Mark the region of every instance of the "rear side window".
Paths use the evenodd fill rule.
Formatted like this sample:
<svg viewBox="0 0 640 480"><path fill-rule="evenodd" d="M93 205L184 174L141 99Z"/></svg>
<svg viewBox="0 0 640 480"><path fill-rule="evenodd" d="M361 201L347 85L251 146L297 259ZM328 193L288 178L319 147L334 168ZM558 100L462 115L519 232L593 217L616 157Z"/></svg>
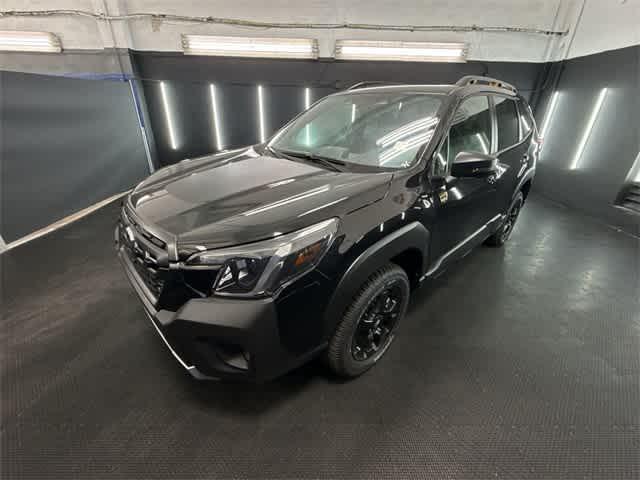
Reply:
<svg viewBox="0 0 640 480"><path fill-rule="evenodd" d="M519 142L519 123L520 121L515 101L506 97L494 96L497 122L498 136L498 151L505 149Z"/></svg>
<svg viewBox="0 0 640 480"><path fill-rule="evenodd" d="M452 162L458 153L463 152L477 152L485 154L489 154L491 149L491 118L489 107L488 97L484 95L480 95L467 98L461 103L456 112L449 134L449 158Z"/></svg>
<svg viewBox="0 0 640 480"><path fill-rule="evenodd" d="M521 138L525 138L529 133L532 129L533 123L531 116L530 111L527 104L523 99L518 99L518 108L520 116L521 132Z"/></svg>

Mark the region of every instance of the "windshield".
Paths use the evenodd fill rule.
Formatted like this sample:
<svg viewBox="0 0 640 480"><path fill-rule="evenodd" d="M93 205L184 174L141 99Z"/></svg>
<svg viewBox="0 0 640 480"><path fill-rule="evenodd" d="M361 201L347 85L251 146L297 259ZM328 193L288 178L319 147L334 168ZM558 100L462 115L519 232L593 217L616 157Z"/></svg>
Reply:
<svg viewBox="0 0 640 480"><path fill-rule="evenodd" d="M369 166L389 168L405 168L412 164L420 147L430 141L438 121L437 112L442 101L435 95L407 91L399 92L388 91L352 93L328 97L303 114L284 130L276 135L269 146L284 153L295 153Z"/></svg>

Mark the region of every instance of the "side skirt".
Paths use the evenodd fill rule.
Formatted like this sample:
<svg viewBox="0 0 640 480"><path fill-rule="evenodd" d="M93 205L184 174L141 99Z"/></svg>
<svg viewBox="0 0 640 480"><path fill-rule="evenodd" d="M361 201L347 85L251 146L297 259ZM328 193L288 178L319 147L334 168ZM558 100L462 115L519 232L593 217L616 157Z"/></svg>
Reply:
<svg viewBox="0 0 640 480"><path fill-rule="evenodd" d="M436 260L429 269L418 281L422 282L438 273L442 266L449 259L453 257L456 253L475 239L477 239L483 235L485 239L493 232L496 226L500 224L506 215L503 214L498 214L491 219L477 230L457 244L451 249Z"/></svg>

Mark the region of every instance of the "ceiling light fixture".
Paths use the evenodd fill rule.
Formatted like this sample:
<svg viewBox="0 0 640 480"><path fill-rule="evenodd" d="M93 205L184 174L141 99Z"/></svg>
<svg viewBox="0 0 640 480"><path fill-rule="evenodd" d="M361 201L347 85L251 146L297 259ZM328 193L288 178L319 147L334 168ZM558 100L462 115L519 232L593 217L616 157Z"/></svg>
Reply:
<svg viewBox="0 0 640 480"><path fill-rule="evenodd" d="M258 58L290 58L313 59L318 58L318 49L317 40L313 39L285 38L259 38L182 34L182 45L185 54Z"/></svg>
<svg viewBox="0 0 640 480"><path fill-rule="evenodd" d="M62 51L61 43L58 37L52 33L48 32L26 31L4 31L0 30L0 51L40 52L50 52L57 53Z"/></svg>
<svg viewBox="0 0 640 480"><path fill-rule="evenodd" d="M463 43L435 43L417 42L383 41L337 40L335 47L335 58L343 60L403 61L426 62L466 62L467 46Z"/></svg>

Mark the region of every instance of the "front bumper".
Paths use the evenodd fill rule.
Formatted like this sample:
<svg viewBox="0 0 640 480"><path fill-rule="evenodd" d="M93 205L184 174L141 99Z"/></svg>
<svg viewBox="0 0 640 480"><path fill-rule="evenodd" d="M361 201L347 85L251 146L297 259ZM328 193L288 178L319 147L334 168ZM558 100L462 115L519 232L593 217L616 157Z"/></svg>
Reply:
<svg viewBox="0 0 640 480"><path fill-rule="evenodd" d="M147 287L125 251L125 247L118 242L119 235L116 228L116 246L119 259L129 280L141 301L147 315L155 329L178 362L189 374L198 379L234 379L261 382L274 378L303 363L320 348L302 354L290 352L281 342L277 311L274 300L270 298L258 299L228 299L216 297L196 298L189 300L176 311L155 308L157 301Z"/></svg>

